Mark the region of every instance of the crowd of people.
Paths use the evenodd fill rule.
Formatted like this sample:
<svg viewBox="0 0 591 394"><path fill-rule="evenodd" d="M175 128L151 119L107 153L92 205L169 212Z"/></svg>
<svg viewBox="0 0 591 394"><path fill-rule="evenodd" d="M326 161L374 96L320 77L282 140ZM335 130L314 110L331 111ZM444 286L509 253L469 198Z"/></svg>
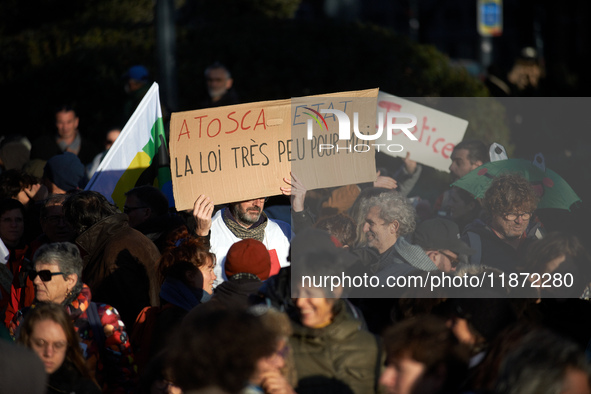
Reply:
<svg viewBox="0 0 591 394"><path fill-rule="evenodd" d="M63 106L56 111L56 134L29 146L21 139L7 139L0 148L0 235L5 251L0 266L0 333L0 392L14 393L359 393L591 393L589 362L591 343L591 258L580 235L543 224L537 190L521 174L509 173L494 177L482 199L459 187L450 187L431 207L409 196L423 169L407 155L399 169L376 168L376 182L307 191L294 173L285 179L275 203L291 213L289 223L278 218L265 197L218 206L206 194L196 196L193 210L181 211L170 208L166 196L153 185L139 185L127 191L122 211L98 192L82 190L104 149L91 149L78 131L78 120L74 108ZM491 160L487 144L468 140L455 145L449 164L453 182ZM237 99L226 94L233 84L228 70L218 63L205 71L213 101ZM25 161L3 156L5 143L18 146L31 157ZM459 277L470 286L419 286L420 281L433 285L433 277L452 284ZM352 286L343 278L370 278L370 285ZM145 79L145 69L130 68L129 77ZM315 278L331 278L320 286Z"/></svg>

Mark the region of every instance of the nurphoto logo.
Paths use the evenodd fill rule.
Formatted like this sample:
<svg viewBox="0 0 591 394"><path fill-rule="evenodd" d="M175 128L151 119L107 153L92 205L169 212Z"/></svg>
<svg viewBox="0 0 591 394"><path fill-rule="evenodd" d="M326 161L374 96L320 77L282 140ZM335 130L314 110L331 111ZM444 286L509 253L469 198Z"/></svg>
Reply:
<svg viewBox="0 0 591 394"><path fill-rule="evenodd" d="M307 120L307 140L313 140L313 134L314 122L323 130L329 131L327 123L322 114L333 114L338 122L339 135L339 140L350 141L352 136L350 118L346 113L340 110L332 109L321 109L317 111L309 107L304 107L308 112L302 112L312 118ZM417 125L417 116L408 113L394 112L389 112L385 115L387 116L385 124L387 141L391 141L395 130L401 130L397 134L402 132L412 141L418 140L409 130ZM404 150L403 146L399 144L384 144L375 143L371 144L361 144L341 146L333 144L318 144L319 151L336 149L336 151L345 150L349 152L353 151L361 153L370 151L372 145L379 152L381 148L385 147L389 152L400 152ZM384 113L380 111L378 114L378 126L375 134L365 134L360 131L359 126L359 116L358 112L353 112L353 132L359 140L368 141L375 141L381 137L384 131ZM410 123L397 123L398 119L410 119Z"/></svg>

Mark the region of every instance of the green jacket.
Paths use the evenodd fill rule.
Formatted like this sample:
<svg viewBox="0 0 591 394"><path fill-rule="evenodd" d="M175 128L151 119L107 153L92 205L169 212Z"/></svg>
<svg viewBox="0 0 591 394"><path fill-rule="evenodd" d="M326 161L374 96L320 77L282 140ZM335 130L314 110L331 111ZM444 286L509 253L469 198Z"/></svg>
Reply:
<svg viewBox="0 0 591 394"><path fill-rule="evenodd" d="M381 344L375 335L360 328L361 323L350 315L347 311L342 300L338 300L335 306L335 316L332 323L328 326L320 329L313 329L305 327L298 323L293 323L293 334L290 340L293 350L298 379L298 385L296 390L299 394L320 393L326 394L333 393L353 393L360 394L375 393L381 368L384 364L383 354L380 350Z"/></svg>

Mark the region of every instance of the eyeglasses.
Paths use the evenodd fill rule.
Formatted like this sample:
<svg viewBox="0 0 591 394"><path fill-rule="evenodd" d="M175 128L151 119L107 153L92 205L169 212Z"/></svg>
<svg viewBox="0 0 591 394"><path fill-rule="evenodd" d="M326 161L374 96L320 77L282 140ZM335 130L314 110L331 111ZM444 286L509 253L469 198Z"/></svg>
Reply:
<svg viewBox="0 0 591 394"><path fill-rule="evenodd" d="M443 255L450 260L450 263L452 267L456 267L459 263L460 262L459 257L460 256L454 257L440 250L438 250L439 253Z"/></svg>
<svg viewBox="0 0 591 394"><path fill-rule="evenodd" d="M38 275L42 281L45 282L51 281L53 276L59 275L63 275L65 276L66 274L62 272L52 272L49 270L43 270L39 271L31 270L33 271L29 271L28 277L33 282Z"/></svg>
<svg viewBox="0 0 591 394"><path fill-rule="evenodd" d="M275 352L276 355L284 359L286 358L288 354L290 349L287 343L283 346L283 347Z"/></svg>
<svg viewBox="0 0 591 394"><path fill-rule="evenodd" d="M53 351L59 352L63 352L66 350L67 346L67 342L60 341L56 342L47 342L46 340L42 339L37 339L33 338L31 342L34 347L45 349L49 347L53 348Z"/></svg>
<svg viewBox="0 0 591 394"><path fill-rule="evenodd" d="M517 220L518 217L520 217L524 220L528 220L532 217L533 213L531 212L526 212L522 213L507 213L503 215L503 218L508 221L513 221Z"/></svg>
<svg viewBox="0 0 591 394"><path fill-rule="evenodd" d="M143 209L148 207L144 206L134 207L128 207L124 206L124 208L123 212L126 214L127 214L132 211L139 209Z"/></svg>

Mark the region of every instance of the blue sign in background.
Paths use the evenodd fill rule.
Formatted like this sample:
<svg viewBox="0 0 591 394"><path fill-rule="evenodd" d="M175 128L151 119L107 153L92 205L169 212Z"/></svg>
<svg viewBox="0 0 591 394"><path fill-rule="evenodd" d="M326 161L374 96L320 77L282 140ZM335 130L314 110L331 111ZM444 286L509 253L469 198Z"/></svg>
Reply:
<svg viewBox="0 0 591 394"><path fill-rule="evenodd" d="M482 21L485 26L497 26L500 22L500 9L499 4L495 3L486 3L482 5Z"/></svg>

